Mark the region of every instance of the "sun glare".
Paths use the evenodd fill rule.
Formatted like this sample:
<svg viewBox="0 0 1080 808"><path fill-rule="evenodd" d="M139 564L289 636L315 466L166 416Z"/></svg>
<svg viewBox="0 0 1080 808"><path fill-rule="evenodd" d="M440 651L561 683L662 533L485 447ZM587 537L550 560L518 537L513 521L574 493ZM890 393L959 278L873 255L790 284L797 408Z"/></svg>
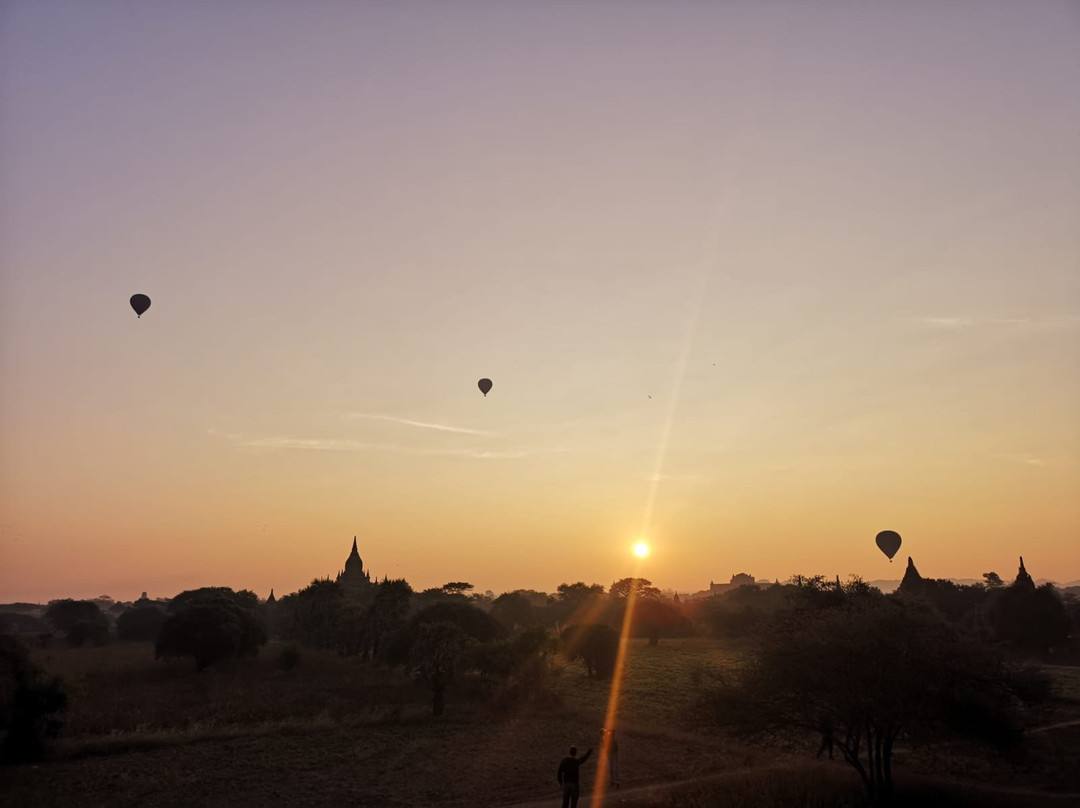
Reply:
<svg viewBox="0 0 1080 808"><path fill-rule="evenodd" d="M646 557L649 553L649 547L645 542L641 541L636 543L632 551L640 558Z"/></svg>

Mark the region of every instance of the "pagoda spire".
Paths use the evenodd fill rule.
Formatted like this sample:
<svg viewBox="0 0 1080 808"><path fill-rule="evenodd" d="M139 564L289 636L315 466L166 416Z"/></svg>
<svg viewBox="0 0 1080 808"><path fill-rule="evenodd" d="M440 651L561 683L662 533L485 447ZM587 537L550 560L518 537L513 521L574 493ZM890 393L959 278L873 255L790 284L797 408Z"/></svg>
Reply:
<svg viewBox="0 0 1080 808"><path fill-rule="evenodd" d="M1020 564L1018 573L1014 583L1014 587L1031 591L1035 590L1035 584L1025 567L1023 557L1020 555Z"/></svg>

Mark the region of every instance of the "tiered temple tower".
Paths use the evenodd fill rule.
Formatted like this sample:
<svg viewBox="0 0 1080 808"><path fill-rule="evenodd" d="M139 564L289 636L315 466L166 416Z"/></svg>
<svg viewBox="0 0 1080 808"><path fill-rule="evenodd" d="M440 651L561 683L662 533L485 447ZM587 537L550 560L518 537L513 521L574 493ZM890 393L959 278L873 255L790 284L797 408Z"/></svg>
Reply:
<svg viewBox="0 0 1080 808"><path fill-rule="evenodd" d="M339 572L336 579L348 598L363 599L368 593L371 587L370 574L363 569L363 563L358 551L355 535L351 551L346 561L344 570Z"/></svg>

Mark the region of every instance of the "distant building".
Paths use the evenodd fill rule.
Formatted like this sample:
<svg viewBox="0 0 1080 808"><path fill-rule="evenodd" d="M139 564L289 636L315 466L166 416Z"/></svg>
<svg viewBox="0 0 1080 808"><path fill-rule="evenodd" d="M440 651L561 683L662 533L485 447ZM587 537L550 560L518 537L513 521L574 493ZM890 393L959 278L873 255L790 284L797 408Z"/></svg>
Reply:
<svg viewBox="0 0 1080 808"><path fill-rule="evenodd" d="M708 596L722 594L739 588L743 586L754 585L758 583L752 575L741 573L732 576L729 583L724 584L710 581L709 589L707 593Z"/></svg>
<svg viewBox="0 0 1080 808"><path fill-rule="evenodd" d="M346 560L344 569L338 573L336 580L348 598L361 600L366 598L370 591L372 585L369 573L364 570L362 560L358 552L356 537L354 536L351 552Z"/></svg>

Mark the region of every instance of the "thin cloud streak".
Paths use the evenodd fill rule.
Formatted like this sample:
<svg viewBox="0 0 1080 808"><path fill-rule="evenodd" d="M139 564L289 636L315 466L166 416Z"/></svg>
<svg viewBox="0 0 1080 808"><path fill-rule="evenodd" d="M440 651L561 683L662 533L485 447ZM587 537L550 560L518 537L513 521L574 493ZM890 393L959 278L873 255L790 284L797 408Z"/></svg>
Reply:
<svg viewBox="0 0 1080 808"><path fill-rule="evenodd" d="M362 413L344 413L341 418L346 421L355 420L380 420L409 426L446 432L488 437L499 437L494 433L486 431L435 423L416 421L389 415Z"/></svg>
<svg viewBox="0 0 1080 808"><path fill-rule="evenodd" d="M241 450L254 450L275 451L288 450L356 452L363 451L379 451L431 456L454 456L481 459L512 459L528 457L540 453L561 453L570 450L556 447L536 450L521 449L517 450L495 451L473 448L449 449L433 449L406 447L389 444L370 443L345 439L302 438L290 436L256 436L227 432L212 428L207 430L208 435L223 438Z"/></svg>
<svg viewBox="0 0 1080 808"><path fill-rule="evenodd" d="M238 433L230 433L212 428L207 430L207 434L225 439L242 448L275 450L286 449L296 449L326 451L359 451L377 447L373 444L346 439L297 438L289 436L250 436Z"/></svg>
<svg viewBox="0 0 1080 808"><path fill-rule="evenodd" d="M958 331L974 327L1010 327L1043 330L1066 329L1080 326L1080 315L1062 315L1056 316L1029 318L973 318L953 316L937 317L916 317L918 323L927 326Z"/></svg>

